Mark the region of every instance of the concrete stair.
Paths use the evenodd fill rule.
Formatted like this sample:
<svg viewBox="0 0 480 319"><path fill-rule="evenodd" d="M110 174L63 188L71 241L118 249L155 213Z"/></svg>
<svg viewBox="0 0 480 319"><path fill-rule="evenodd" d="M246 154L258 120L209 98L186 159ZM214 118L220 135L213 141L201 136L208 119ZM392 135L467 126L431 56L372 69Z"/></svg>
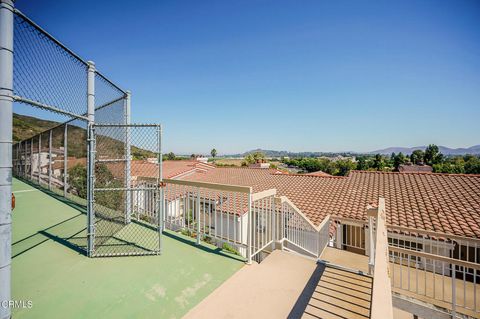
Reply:
<svg viewBox="0 0 480 319"><path fill-rule="evenodd" d="M305 309L302 318L349 319L364 319L370 317L371 298L372 286L372 278L368 276L344 269L338 268L327 263Z"/></svg>

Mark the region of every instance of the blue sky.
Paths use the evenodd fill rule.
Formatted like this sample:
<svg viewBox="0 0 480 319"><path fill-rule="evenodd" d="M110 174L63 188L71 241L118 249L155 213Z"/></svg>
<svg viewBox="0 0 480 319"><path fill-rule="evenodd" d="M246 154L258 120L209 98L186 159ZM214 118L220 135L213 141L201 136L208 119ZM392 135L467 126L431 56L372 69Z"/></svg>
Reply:
<svg viewBox="0 0 480 319"><path fill-rule="evenodd" d="M297 151L369 151L389 146L413 146L434 143L451 147L462 147L480 144L480 1L474 1L262 1L80 1L35 1L17 0L16 6L86 60L95 60L97 68L122 87L132 91L133 122L160 122L164 124L165 150L180 153L208 153L213 146L222 154L258 148Z"/></svg>

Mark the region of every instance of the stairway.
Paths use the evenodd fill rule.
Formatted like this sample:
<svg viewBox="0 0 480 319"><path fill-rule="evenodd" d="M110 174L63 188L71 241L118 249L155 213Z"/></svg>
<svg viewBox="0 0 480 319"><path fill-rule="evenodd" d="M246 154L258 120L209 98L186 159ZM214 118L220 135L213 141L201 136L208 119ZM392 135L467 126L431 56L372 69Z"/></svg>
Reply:
<svg viewBox="0 0 480 319"><path fill-rule="evenodd" d="M371 298L373 279L368 276L332 265L319 264L319 267L323 267L323 272L321 272L319 280L314 288L301 316L302 318L343 319L363 319L370 318Z"/></svg>

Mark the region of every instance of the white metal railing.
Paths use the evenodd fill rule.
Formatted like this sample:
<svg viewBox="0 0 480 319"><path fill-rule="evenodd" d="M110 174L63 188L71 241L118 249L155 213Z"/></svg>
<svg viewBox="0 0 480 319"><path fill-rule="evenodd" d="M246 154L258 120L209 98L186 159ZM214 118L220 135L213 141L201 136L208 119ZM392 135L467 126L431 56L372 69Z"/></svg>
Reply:
<svg viewBox="0 0 480 319"><path fill-rule="evenodd" d="M250 261L258 255L261 261L261 252L267 252L276 248L276 243L282 244L286 243L289 249L293 249L305 254L318 258L330 241L330 215L326 216L320 225L316 226L285 196L277 197L276 190L272 189L253 194L250 187L179 180L165 179L162 193L158 195L154 184L147 181L137 181L133 188L131 201L133 218L156 224L158 218L156 201L158 196L164 196L164 207L163 224L166 229L183 232L187 235L196 238L197 242L204 241L220 244L228 244L238 253Z"/></svg>
<svg viewBox="0 0 480 319"><path fill-rule="evenodd" d="M196 238L197 244L203 241L219 244L227 244L242 256L247 257L248 233L248 201L251 194L251 188L242 186L207 183L168 179L165 180L164 195L165 208L164 221L165 228L176 231L181 230L187 235Z"/></svg>
<svg viewBox="0 0 480 319"><path fill-rule="evenodd" d="M284 240L288 243L293 244L293 249L301 252L305 252L315 257L319 257L329 242L330 216L328 214L319 226L315 226L287 197L281 196L278 201L280 208L277 213L280 218L280 227L281 233L280 240Z"/></svg>
<svg viewBox="0 0 480 319"><path fill-rule="evenodd" d="M249 216L251 239L250 243L251 254L251 258L254 258L262 252L266 250L271 250L273 249L272 245L274 241L276 220L277 217L275 213L275 201L276 189L271 189L266 191L254 194L251 197L251 208L249 212ZM254 260L261 261L261 256L260 256Z"/></svg>
<svg viewBox="0 0 480 319"><path fill-rule="evenodd" d="M389 251L392 273L391 281L393 290L407 295L436 305L445 309L455 317L457 312L474 317L479 317L480 313L479 305L480 305L479 283L480 279L480 266L479 264L428 253L404 248L390 246Z"/></svg>

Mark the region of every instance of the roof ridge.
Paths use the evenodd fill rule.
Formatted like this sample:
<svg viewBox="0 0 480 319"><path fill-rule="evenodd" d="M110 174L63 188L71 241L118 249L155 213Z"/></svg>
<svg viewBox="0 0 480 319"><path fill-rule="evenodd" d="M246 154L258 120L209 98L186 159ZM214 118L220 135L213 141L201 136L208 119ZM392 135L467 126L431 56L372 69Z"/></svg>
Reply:
<svg viewBox="0 0 480 319"><path fill-rule="evenodd" d="M347 178L347 176L343 176L327 175L313 175L296 173L278 174L273 173L272 175L285 176L297 176L313 178L338 178L342 179L343 178Z"/></svg>
<svg viewBox="0 0 480 319"><path fill-rule="evenodd" d="M472 177L476 178L480 177L480 174L476 174L454 173L444 173L422 172L397 172L377 171L355 170L351 170L349 174L349 175L353 173L372 174L374 173L379 174L388 174L409 175L425 175L446 176L453 176L468 177Z"/></svg>

